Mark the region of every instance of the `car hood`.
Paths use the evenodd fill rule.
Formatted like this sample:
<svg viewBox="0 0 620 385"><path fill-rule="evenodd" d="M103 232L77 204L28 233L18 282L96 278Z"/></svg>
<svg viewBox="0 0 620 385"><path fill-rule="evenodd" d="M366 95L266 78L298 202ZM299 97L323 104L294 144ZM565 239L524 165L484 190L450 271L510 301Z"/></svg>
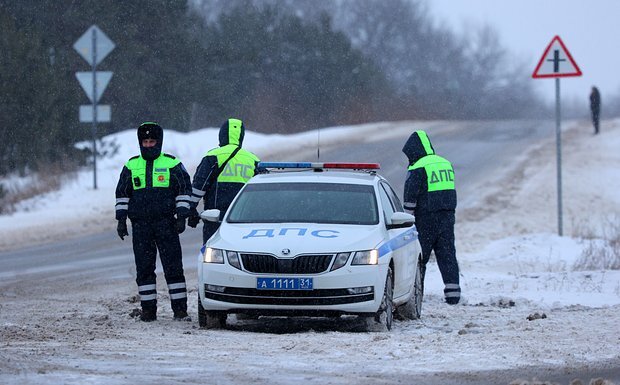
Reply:
<svg viewBox="0 0 620 385"><path fill-rule="evenodd" d="M310 224L306 223L294 224L223 224L215 235L209 240L208 245L212 247L250 253L267 253L282 257L288 256L293 257L300 254L317 253L330 253L372 249L378 245L383 237L379 226L319 224Z"/></svg>

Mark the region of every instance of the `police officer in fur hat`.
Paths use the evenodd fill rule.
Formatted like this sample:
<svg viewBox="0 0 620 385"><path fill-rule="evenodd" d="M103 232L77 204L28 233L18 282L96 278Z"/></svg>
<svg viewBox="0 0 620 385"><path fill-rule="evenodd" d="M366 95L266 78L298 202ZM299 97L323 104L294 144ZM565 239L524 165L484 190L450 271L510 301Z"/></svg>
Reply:
<svg viewBox="0 0 620 385"><path fill-rule="evenodd" d="M131 221L133 248L137 275L136 280L142 308L140 319L146 322L157 320L156 257L158 250L168 288L174 319L188 320L187 307L187 292L182 260L182 253L179 236L185 229L185 223L190 211L191 181L188 173L180 160L171 155L161 152L163 141L163 129L155 122L145 122L139 126L137 132L140 154L129 159L123 168L116 189L116 218L118 222L117 233L122 240L129 235L126 221L128 217Z"/></svg>

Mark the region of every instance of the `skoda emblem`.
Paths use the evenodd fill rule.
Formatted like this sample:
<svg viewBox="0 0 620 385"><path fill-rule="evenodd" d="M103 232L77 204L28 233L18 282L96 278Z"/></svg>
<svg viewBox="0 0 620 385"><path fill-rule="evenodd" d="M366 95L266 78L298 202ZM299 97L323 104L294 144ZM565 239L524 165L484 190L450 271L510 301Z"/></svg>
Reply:
<svg viewBox="0 0 620 385"><path fill-rule="evenodd" d="M286 255L290 254L290 249L284 248L286 249L282 249L281 253L284 255Z"/></svg>

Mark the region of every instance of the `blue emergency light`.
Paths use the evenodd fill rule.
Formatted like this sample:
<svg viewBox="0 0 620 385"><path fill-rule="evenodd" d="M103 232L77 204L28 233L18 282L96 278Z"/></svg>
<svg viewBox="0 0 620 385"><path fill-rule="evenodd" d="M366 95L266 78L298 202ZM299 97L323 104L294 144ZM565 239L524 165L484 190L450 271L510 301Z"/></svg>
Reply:
<svg viewBox="0 0 620 385"><path fill-rule="evenodd" d="M313 168L313 163L309 162L259 162L258 167L267 168L275 168L279 169L292 168Z"/></svg>

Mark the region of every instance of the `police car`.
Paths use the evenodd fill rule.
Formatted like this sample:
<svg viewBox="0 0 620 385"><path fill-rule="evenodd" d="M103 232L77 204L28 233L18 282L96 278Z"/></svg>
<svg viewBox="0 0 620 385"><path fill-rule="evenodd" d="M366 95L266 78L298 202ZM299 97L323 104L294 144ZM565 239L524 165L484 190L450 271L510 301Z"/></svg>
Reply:
<svg viewBox="0 0 620 385"><path fill-rule="evenodd" d="M228 314L234 313L249 316L326 316L356 315L372 320L366 325L391 329L395 310L406 319L420 318L422 299L422 282L419 262L421 253L413 216L404 212L401 202L387 181L377 173L379 164L262 162L258 166L269 171L253 177L241 190L226 213L219 229L200 250L198 272L199 295L198 308L199 326L207 328L224 328ZM212 208L201 213L202 220L219 221L220 211Z"/></svg>

